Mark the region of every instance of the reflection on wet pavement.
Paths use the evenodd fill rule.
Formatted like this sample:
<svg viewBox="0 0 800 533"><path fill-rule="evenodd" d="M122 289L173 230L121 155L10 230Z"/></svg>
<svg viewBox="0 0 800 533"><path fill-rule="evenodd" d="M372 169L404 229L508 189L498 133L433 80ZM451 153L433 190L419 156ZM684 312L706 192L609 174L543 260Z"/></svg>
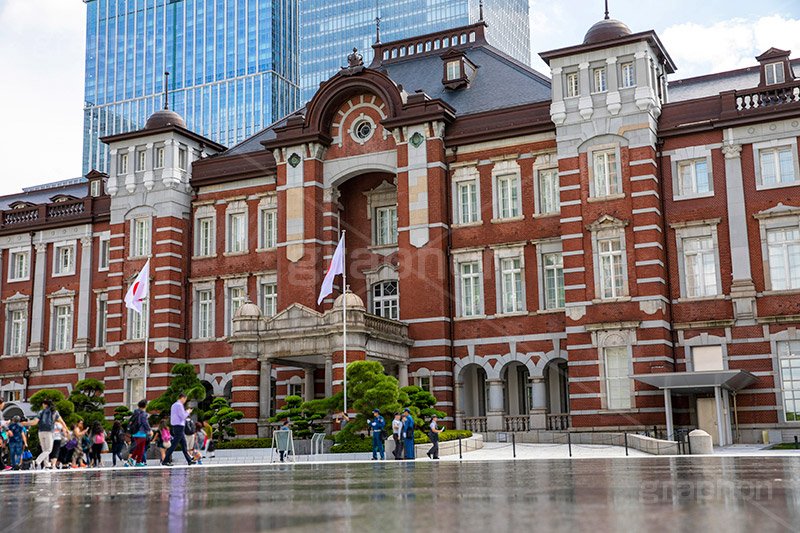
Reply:
<svg viewBox="0 0 800 533"><path fill-rule="evenodd" d="M646 530L671 531L800 531L800 457L674 457L654 458L467 462L442 462L345 464L105 471L76 471L0 476L0 531L165 531L172 533L195 533L199 531L441 531L623 531Z"/></svg>

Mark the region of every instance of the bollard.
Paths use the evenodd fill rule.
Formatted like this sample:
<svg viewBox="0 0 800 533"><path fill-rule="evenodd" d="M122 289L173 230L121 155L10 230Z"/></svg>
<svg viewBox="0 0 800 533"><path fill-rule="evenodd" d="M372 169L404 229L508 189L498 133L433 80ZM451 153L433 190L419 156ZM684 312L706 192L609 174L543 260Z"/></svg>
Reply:
<svg viewBox="0 0 800 533"><path fill-rule="evenodd" d="M463 459L462 450L462 438L460 434L458 436L459 455L459 459Z"/></svg>
<svg viewBox="0 0 800 533"><path fill-rule="evenodd" d="M568 443L569 457L572 457L571 442L571 435L568 431L567 433Z"/></svg>
<svg viewBox="0 0 800 533"><path fill-rule="evenodd" d="M798 440L798 436L794 436L795 449L797 450L800 449L800 443Z"/></svg>
<svg viewBox="0 0 800 533"><path fill-rule="evenodd" d="M513 457L516 458L515 438L515 433L512 433L512 443Z"/></svg>
<svg viewBox="0 0 800 533"><path fill-rule="evenodd" d="M626 456L630 455L629 454L628 449L628 435L626 431L624 435L624 440Z"/></svg>

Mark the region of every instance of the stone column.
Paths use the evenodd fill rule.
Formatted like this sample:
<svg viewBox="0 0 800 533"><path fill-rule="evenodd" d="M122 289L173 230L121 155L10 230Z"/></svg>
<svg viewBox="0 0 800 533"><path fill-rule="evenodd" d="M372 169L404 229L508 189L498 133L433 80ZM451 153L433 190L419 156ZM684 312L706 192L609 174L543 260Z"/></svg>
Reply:
<svg viewBox="0 0 800 533"><path fill-rule="evenodd" d="M529 411L530 417L531 429L546 429L546 384L543 376L529 376L529 381L532 388L532 404Z"/></svg>
<svg viewBox="0 0 800 533"><path fill-rule="evenodd" d="M315 369L313 367L304 368L304 388L305 396L304 401L310 401L314 400L315 394L315 390L314 373Z"/></svg>
<svg viewBox="0 0 800 533"><path fill-rule="evenodd" d="M499 379L488 379L487 382L489 386L489 409L487 415L487 427L488 431L502 431L504 427L503 419L504 409L503 381Z"/></svg>
<svg viewBox="0 0 800 533"><path fill-rule="evenodd" d="M409 385L408 368L408 363L400 363L398 366L398 377L399 385L401 388Z"/></svg>
<svg viewBox="0 0 800 533"><path fill-rule="evenodd" d="M27 355L29 359L29 364L32 371L41 371L41 358L45 350L43 342L43 335L45 324L45 306L46 300L45 287L47 268L47 243L39 243L34 246L36 251L35 262L34 281L31 318L31 336Z"/></svg>
<svg viewBox="0 0 800 533"><path fill-rule="evenodd" d="M327 398L333 395L333 359L332 354L325 354L325 375L324 379L325 383L325 397Z"/></svg>
<svg viewBox="0 0 800 533"><path fill-rule="evenodd" d="M725 159L726 191L727 201L732 271L731 297L733 302L734 313L737 320L746 320L755 324L756 312L755 298L756 292L752 279L747 228L747 216L746 212L741 159L742 146L737 144L726 144L722 149Z"/></svg>
<svg viewBox="0 0 800 533"><path fill-rule="evenodd" d="M92 292L91 288L93 255L93 240L91 236L80 238L81 248L80 281L77 314L77 336L75 344L75 356L76 368L85 368L89 366L89 353L91 348L90 337L91 299Z"/></svg>
<svg viewBox="0 0 800 533"><path fill-rule="evenodd" d="M268 419L271 415L270 411L271 401L271 373L272 369L271 364L267 361L259 361L259 414L258 418L257 429L259 438L264 438L269 436L269 424Z"/></svg>
<svg viewBox="0 0 800 533"><path fill-rule="evenodd" d="M606 61L607 65L606 70L606 89L607 87L606 103L608 111L613 115L617 115L621 109L621 97L618 88L619 85L617 75L617 57L609 57Z"/></svg>
<svg viewBox="0 0 800 533"><path fill-rule="evenodd" d="M465 413L463 409L463 394L464 384L460 381L456 381L454 385L454 403L455 419L456 429L463 429L463 420Z"/></svg>

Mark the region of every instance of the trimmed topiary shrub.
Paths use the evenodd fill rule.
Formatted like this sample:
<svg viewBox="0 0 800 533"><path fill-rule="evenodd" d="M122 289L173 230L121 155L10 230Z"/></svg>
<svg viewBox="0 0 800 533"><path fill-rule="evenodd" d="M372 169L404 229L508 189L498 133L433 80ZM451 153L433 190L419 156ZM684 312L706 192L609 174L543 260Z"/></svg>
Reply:
<svg viewBox="0 0 800 533"><path fill-rule="evenodd" d="M270 448L272 445L272 438L251 438L249 439L237 439L216 444L216 449L220 450L223 449L253 449Z"/></svg>

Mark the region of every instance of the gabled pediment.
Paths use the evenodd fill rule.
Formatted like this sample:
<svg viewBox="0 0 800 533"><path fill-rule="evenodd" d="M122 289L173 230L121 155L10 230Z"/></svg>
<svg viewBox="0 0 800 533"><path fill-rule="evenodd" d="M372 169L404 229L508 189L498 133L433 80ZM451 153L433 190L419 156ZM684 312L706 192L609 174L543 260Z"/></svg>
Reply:
<svg viewBox="0 0 800 533"><path fill-rule="evenodd" d="M761 219L785 216L792 216L800 214L800 207L784 205L783 203L779 203L775 206L754 214L754 218Z"/></svg>
<svg viewBox="0 0 800 533"><path fill-rule="evenodd" d="M594 222L586 226L587 230L592 231L599 231L604 229L623 228L627 226L630 222L618 219L610 215L604 214Z"/></svg>

